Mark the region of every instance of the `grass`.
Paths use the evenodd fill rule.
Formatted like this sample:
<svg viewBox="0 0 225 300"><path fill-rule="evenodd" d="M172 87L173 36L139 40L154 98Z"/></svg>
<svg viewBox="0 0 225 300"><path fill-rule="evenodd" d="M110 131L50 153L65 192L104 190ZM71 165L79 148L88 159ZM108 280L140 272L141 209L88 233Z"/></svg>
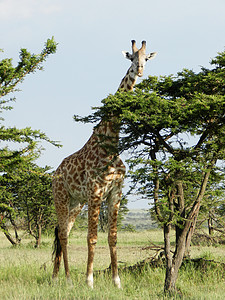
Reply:
<svg viewBox="0 0 225 300"><path fill-rule="evenodd" d="M111 278L111 274L105 274L95 275L94 290L87 288L85 284L85 276L87 255L86 238L86 232L73 232L70 238L69 247L69 256L72 282L73 286L66 282L63 268L61 268L58 281L53 283L51 279L52 269L51 254L53 237L45 237L43 240L43 246L39 249L34 249L29 238L22 246L15 248L11 246L1 232L0 235L0 299L93 299L113 299L117 300L122 299L210 299L224 299L225 292L224 271L223 273L218 269L206 269L208 270L195 269L191 264L180 270L177 286L182 292L182 297L179 293L171 298L163 295L163 286L165 274L165 270L161 269L152 269L147 266L143 272L120 272L121 281L123 289L119 290L112 285ZM131 265L153 254L150 250L141 250L148 245L150 241L158 245L162 245L163 241L162 231L158 230L152 230L141 232L119 232L118 237L118 259L120 266L125 265ZM103 233L99 233L98 243L96 247L96 251L94 265L94 270L102 270L108 267L110 263L109 252L107 242L107 235ZM225 253L225 246L213 247L201 247L192 247L191 253L193 257L203 257L225 262L224 251Z"/></svg>

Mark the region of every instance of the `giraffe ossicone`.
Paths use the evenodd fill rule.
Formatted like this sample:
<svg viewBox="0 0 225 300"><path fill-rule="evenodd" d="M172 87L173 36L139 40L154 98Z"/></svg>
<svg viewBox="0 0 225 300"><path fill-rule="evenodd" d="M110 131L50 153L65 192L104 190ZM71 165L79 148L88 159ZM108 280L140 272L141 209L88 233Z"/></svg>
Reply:
<svg viewBox="0 0 225 300"><path fill-rule="evenodd" d="M117 217L119 209L123 183L125 174L125 167L119 156L108 152L101 144L102 141L100 136L105 136L114 143L119 140L119 129L113 127L113 123L114 115L110 121L101 121L99 125L95 128L92 135L83 147L78 151L64 159L57 169L52 183L54 199L58 222L55 232L55 252L53 278L57 277L62 257L63 256L66 278L70 278L67 246L69 234L77 216L86 202L88 205L88 233L87 237L88 251L87 269L86 278L87 285L93 288L93 268L94 252L97 241L97 228L100 209L102 201L108 201L108 241L111 259L112 279L115 285L119 288L121 287L120 279L118 273L116 244L117 242ZM128 52L123 51L124 56L131 60L131 65L121 82L118 89L125 91L132 90L136 82L137 78L142 76L146 62L154 57L157 53L146 54L146 42L142 40L142 47L138 49L134 40L132 40L132 55Z"/></svg>

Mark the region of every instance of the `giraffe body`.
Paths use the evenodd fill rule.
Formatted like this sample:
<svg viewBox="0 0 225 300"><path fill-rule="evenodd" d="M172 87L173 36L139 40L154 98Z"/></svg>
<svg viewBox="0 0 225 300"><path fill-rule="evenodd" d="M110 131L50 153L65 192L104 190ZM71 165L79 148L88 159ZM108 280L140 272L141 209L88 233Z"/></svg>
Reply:
<svg viewBox="0 0 225 300"><path fill-rule="evenodd" d="M56 171L52 186L58 221L58 226L56 233L57 246L53 274L53 278L57 277L62 256L63 255L66 277L69 278L69 271L67 251L67 244L69 233L77 216L86 202L88 205L88 233L87 237L88 249L88 256L86 280L88 286L93 287L93 263L95 246L97 242L97 229L100 206L103 201L108 201L108 217L109 223L108 240L110 251L112 271L112 278L115 285L119 288L121 287L118 273L116 248L117 236L117 218L122 191L122 187L125 173L125 167L119 156L111 155L101 144L101 136L107 136L107 141L116 146L119 136L119 130L113 126L113 117L112 120L107 122L103 121L95 128L93 134L84 146L78 151L64 159ZM132 90L138 76L142 76L145 62L149 59L153 58L154 53L150 54L149 56L145 54L145 42L142 42L142 48L138 50L134 41L132 41L133 54L132 55L127 52L123 52L125 56L133 62L124 78L122 80L119 88L125 91Z"/></svg>

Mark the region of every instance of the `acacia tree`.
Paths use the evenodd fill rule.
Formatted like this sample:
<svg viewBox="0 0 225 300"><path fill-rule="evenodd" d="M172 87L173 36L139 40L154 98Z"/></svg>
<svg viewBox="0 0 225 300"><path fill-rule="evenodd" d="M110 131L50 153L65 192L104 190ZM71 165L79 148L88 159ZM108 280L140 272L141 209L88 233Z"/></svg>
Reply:
<svg viewBox="0 0 225 300"><path fill-rule="evenodd" d="M2 143L0 149L0 180L1 184L0 193L0 227L12 244L17 244L19 241L18 235L16 231L16 225L14 221L15 213L15 208L13 195L10 191L12 184L11 176L16 174L17 178L21 174L21 170L25 170L40 154L40 150L38 148L38 142L45 140L56 146L60 145L56 142L52 141L43 133L38 130L34 130L29 127L22 129L18 129L15 127L4 127L4 118L0 117L0 140ZM42 64L50 54L55 53L57 45L53 37L52 39L48 39L41 53L37 55L32 54L25 49L21 49L18 64L13 67L12 60L7 58L0 61L0 115L6 110L12 110L11 102L15 101L14 93L18 91L17 87L19 83L21 83L27 75L43 68ZM15 240L10 234L6 227L7 221L10 221L15 230ZM14 150L10 149L7 145L12 142L14 145ZM21 147L15 147L19 145Z"/></svg>
<svg viewBox="0 0 225 300"><path fill-rule="evenodd" d="M221 52L216 58L211 61L212 69L201 68L199 73L184 69L175 76L151 77L143 81L133 93L124 93L120 92L103 100L103 106L97 109L95 113L84 118L76 116L74 120L86 122L94 122L100 119L108 119L115 115L115 126L120 126L122 134L120 140L120 151L129 150L131 157L128 161L130 168L129 174L133 188L154 201L155 214L163 227L164 235L164 245L166 261L166 272L164 288L165 292L172 292L175 288L176 279L185 253L189 248L201 204L204 200L207 184L210 177L225 178L222 167L225 157L225 138L224 134L225 124L225 52ZM172 253L170 236L172 225L175 229L176 237L175 249Z"/></svg>

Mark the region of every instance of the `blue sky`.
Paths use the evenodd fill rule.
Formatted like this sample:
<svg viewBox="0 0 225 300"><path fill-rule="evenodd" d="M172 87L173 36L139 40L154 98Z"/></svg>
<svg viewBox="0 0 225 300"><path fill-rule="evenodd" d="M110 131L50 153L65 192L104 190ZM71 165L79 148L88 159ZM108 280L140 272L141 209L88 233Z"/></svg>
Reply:
<svg viewBox="0 0 225 300"><path fill-rule="evenodd" d="M56 168L65 157L81 148L92 133L92 125L78 124L73 121L73 114L86 115L91 112L91 107L100 105L102 99L116 91L122 78L130 65L128 60L124 59L121 50L131 50L131 40L135 39L139 45L142 40L147 40L147 52L157 51L157 56L147 64L144 74L144 79L149 75L162 75L175 74L183 68L188 68L199 72L199 66L209 67L209 61L219 52L224 50L225 42L224 36L225 28L225 0L169 0L142 0L138 1L116 0L111 1L103 0L85 0L81 1L67 0L0 0L0 17L1 39L0 48L4 49L4 53L0 53L0 58L13 58L13 63L17 63L20 48L26 48L33 53L37 53L41 51L46 40L54 36L58 44L57 53L49 57L44 66L44 72L39 71L29 76L19 87L22 91L15 95L17 99L13 110L4 114L6 125L21 128L28 126L45 132L51 139L60 141L64 148L57 148L46 143L41 144L45 149L38 163L43 166L48 165ZM130 207L146 207L146 202L130 203Z"/></svg>

